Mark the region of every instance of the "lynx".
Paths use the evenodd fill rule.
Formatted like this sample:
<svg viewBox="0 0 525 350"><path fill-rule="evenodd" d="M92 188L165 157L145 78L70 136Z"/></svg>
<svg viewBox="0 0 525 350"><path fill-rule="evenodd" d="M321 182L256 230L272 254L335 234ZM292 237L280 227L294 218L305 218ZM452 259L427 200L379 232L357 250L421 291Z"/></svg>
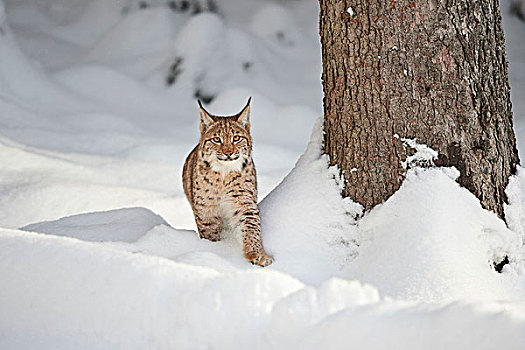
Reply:
<svg viewBox="0 0 525 350"><path fill-rule="evenodd" d="M209 114L199 101L199 109L201 137L199 143L192 151L186 159L183 170L183 185L185 194L191 205L200 237L213 241L221 240L221 234L227 230L232 230L241 237L244 257L253 264L261 266L268 266L273 262L273 258L267 254L264 250L260 233L260 220L257 202L257 190L256 173L251 154L252 150L252 139L250 133L250 99L241 112L236 115L223 117Z"/></svg>

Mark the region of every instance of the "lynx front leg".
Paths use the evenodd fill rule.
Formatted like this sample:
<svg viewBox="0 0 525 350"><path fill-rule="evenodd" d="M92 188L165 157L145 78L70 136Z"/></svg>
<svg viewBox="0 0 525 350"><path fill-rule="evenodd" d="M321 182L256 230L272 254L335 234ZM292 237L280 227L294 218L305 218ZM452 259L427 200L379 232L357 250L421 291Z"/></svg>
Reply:
<svg viewBox="0 0 525 350"><path fill-rule="evenodd" d="M252 264L264 267L268 266L273 263L273 258L264 251L264 249L260 249L257 247L262 247L261 239L259 234L255 235L248 233L243 233L243 245L244 255L247 260Z"/></svg>
<svg viewBox="0 0 525 350"><path fill-rule="evenodd" d="M238 214L240 215L239 221L242 238L243 252L245 257L250 263L264 267L273 263L273 258L264 251L262 240L260 233L260 221L259 212L256 204L255 207Z"/></svg>
<svg viewBox="0 0 525 350"><path fill-rule="evenodd" d="M219 241L221 232L223 229L223 222L221 218L217 216L202 217L199 215L195 215L196 222L200 238L204 238L213 241Z"/></svg>

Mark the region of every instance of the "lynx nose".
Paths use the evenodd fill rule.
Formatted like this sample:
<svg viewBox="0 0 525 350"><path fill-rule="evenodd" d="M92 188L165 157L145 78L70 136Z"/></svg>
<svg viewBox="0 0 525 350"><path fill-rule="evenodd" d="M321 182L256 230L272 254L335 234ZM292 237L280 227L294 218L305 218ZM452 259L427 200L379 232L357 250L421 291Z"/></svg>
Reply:
<svg viewBox="0 0 525 350"><path fill-rule="evenodd" d="M231 157L232 153L233 155L233 150L227 150L222 153L228 157L228 158Z"/></svg>

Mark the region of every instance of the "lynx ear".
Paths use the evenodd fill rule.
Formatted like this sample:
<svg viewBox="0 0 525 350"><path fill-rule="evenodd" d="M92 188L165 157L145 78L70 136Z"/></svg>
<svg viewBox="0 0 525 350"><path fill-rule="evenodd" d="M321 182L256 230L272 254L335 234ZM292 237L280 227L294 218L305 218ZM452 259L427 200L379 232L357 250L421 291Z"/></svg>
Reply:
<svg viewBox="0 0 525 350"><path fill-rule="evenodd" d="M243 109L238 115L237 118L237 122L239 122L248 132L250 128L250 107L251 97L250 97L247 102L246 106Z"/></svg>
<svg viewBox="0 0 525 350"><path fill-rule="evenodd" d="M215 121L211 115L204 109L200 100L198 100L199 107L200 107L199 111L200 121L200 129L201 133L203 133L207 130L209 126L215 122Z"/></svg>

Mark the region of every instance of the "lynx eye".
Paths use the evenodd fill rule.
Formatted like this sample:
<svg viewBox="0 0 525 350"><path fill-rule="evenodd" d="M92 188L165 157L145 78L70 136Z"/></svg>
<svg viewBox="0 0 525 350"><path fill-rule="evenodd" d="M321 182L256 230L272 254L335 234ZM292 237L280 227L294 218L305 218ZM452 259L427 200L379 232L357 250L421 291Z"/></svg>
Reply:
<svg viewBox="0 0 525 350"><path fill-rule="evenodd" d="M241 139L242 138L238 135L234 135L236 136L233 136L232 141L235 142L239 142Z"/></svg>
<svg viewBox="0 0 525 350"><path fill-rule="evenodd" d="M220 137L215 137L211 139L212 142L217 144L221 143L221 141Z"/></svg>

